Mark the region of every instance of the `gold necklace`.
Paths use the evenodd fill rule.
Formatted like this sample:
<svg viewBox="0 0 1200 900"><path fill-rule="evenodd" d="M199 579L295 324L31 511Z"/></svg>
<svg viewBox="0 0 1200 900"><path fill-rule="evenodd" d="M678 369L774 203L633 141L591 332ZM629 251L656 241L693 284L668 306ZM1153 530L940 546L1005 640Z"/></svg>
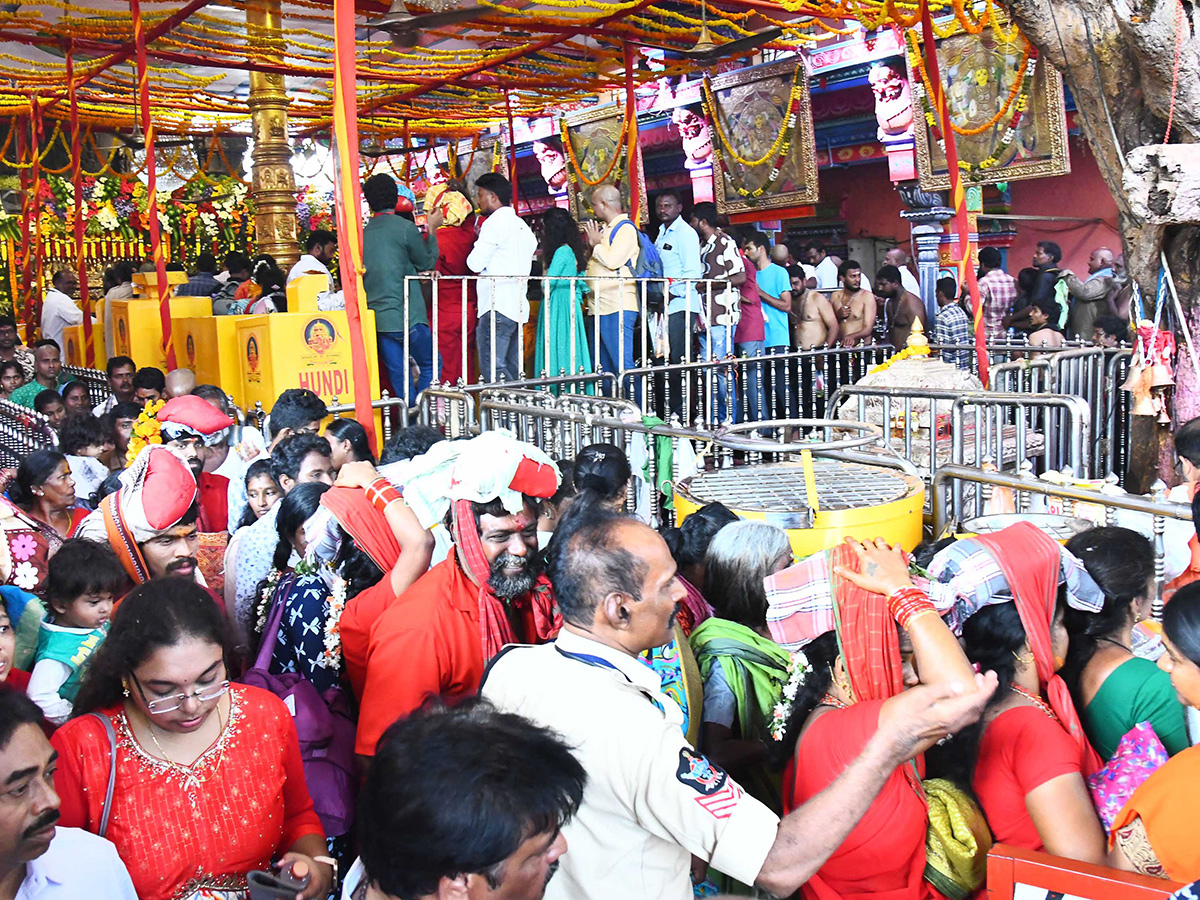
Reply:
<svg viewBox="0 0 1200 900"><path fill-rule="evenodd" d="M185 773L190 786L198 786L207 782L208 776L202 779L196 776L193 768L200 759L213 747L212 743L196 758L190 766L174 761L167 753L159 741L155 733L155 725L144 715L152 742L161 756L162 760L170 766L181 770ZM215 709L219 725L218 734L215 744L220 742L224 733L224 725L220 712L220 705L219 701ZM212 769L214 772L223 757L223 749L222 747Z"/></svg>
<svg viewBox="0 0 1200 900"><path fill-rule="evenodd" d="M1009 688L1015 693L1027 699L1048 716L1058 722L1058 717L1054 711L1044 700L1015 683L1010 682Z"/></svg>

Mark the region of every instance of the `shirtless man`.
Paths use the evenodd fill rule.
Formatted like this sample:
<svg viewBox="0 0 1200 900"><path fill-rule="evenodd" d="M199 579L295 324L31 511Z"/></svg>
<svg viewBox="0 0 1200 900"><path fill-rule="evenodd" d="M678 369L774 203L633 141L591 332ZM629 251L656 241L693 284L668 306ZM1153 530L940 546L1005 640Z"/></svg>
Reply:
<svg viewBox="0 0 1200 900"><path fill-rule="evenodd" d="M929 331L924 305L920 297L904 289L899 268L893 265L884 265L878 270L875 282L875 293L883 299L886 311L885 319L888 324L888 340L897 351L905 349L915 320L919 319L925 332Z"/></svg>
<svg viewBox="0 0 1200 900"><path fill-rule="evenodd" d="M798 292L793 292L792 314L794 318L794 330L797 349L804 350L835 347L838 339L840 328L833 306L827 297L818 291L806 289Z"/></svg>
<svg viewBox="0 0 1200 900"><path fill-rule="evenodd" d="M845 260L837 270L842 287L834 292L830 299L840 326L843 346L849 348L870 342L876 315L876 302L872 292L861 288L862 274L860 265L855 260Z"/></svg>

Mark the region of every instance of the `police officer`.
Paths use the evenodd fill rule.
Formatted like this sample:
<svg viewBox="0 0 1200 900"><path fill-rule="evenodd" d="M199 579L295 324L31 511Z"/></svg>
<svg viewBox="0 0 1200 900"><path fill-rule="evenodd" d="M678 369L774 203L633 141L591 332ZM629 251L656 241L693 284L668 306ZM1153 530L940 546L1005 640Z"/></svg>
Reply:
<svg viewBox="0 0 1200 900"><path fill-rule="evenodd" d="M662 692L658 676L636 657L643 651L669 642L678 606L685 594L667 545L656 532L634 519L609 512L581 500L560 525L548 568L565 625L553 645L511 648L495 660L481 692L501 709L520 714L560 734L586 769L588 784L579 814L564 830L570 848L545 896L551 900L586 898L629 900L691 900L690 865L692 854L740 881L785 898L807 881L848 835L893 770L938 739L977 719L996 682L992 674L975 685L947 688L919 687L900 695L861 754L829 788L781 820L684 740L681 710Z"/></svg>

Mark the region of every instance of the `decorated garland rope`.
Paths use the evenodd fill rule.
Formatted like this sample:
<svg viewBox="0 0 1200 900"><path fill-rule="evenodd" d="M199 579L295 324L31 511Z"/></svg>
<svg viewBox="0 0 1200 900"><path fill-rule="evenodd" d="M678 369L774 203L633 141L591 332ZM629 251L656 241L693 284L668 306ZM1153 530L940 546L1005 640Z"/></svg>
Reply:
<svg viewBox="0 0 1200 900"><path fill-rule="evenodd" d="M798 62L795 71L789 97L789 115L784 118L779 133L772 145L760 159L752 160L741 157L730 143L720 121L719 110L712 92L710 81L707 75L703 81L703 88L705 101L708 108L712 129L716 133L720 143L731 158L748 168L757 167L777 157L785 140L790 140L794 125L794 118L801 94L800 76L804 69L803 64Z"/></svg>
<svg viewBox="0 0 1200 900"><path fill-rule="evenodd" d="M964 136L974 136L984 133L997 125L1006 115L1025 85L1026 76L1033 51L1031 45L1026 41L1016 79L1001 109L987 122L975 128L963 129L951 123L951 129L956 134ZM934 93L914 32L907 33L909 44L909 51L911 64L919 73L927 97Z"/></svg>
<svg viewBox="0 0 1200 900"><path fill-rule="evenodd" d="M559 119L562 141L569 160L579 180L589 187L595 187L606 182L616 169L621 158L627 132L630 122L630 117L626 113L617 144L617 149L607 170L594 181L587 178L584 174L575 154L565 117Z"/></svg>

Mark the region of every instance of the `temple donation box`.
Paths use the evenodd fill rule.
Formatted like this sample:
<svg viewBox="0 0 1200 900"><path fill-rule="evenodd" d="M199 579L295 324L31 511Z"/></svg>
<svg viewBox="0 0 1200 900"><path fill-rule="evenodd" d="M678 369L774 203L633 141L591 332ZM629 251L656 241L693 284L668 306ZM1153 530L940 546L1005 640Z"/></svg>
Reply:
<svg viewBox="0 0 1200 900"><path fill-rule="evenodd" d="M115 333L111 342L110 351L113 355L122 355L131 357L139 367L154 366L166 371L167 367L166 357L163 347L163 335L159 304L157 299L136 299L113 301L113 327ZM212 316L212 301L210 296L190 297L172 297L169 301L173 332L176 323L181 319Z"/></svg>
<svg viewBox="0 0 1200 900"><path fill-rule="evenodd" d="M63 363L72 366L83 367L87 366L84 333L84 328L82 324L64 327L62 335L63 345L60 349ZM103 325L105 300L101 299L94 305L95 321L92 326L94 357L92 368L103 369L109 357Z"/></svg>
<svg viewBox="0 0 1200 900"><path fill-rule="evenodd" d="M245 407L244 386L241 372L237 324L240 317L211 315L172 320L172 337L177 365L191 369L195 373L198 384L220 385L239 407Z"/></svg>
<svg viewBox="0 0 1200 900"><path fill-rule="evenodd" d="M353 403L354 381L347 313L343 310L277 313L265 315L235 317L238 359L244 404L248 408L258 401L267 412L280 393L289 388L306 388L317 394L328 404ZM374 312L365 311L362 320L368 364L371 398L379 397L379 375L377 346L374 340L375 322Z"/></svg>

